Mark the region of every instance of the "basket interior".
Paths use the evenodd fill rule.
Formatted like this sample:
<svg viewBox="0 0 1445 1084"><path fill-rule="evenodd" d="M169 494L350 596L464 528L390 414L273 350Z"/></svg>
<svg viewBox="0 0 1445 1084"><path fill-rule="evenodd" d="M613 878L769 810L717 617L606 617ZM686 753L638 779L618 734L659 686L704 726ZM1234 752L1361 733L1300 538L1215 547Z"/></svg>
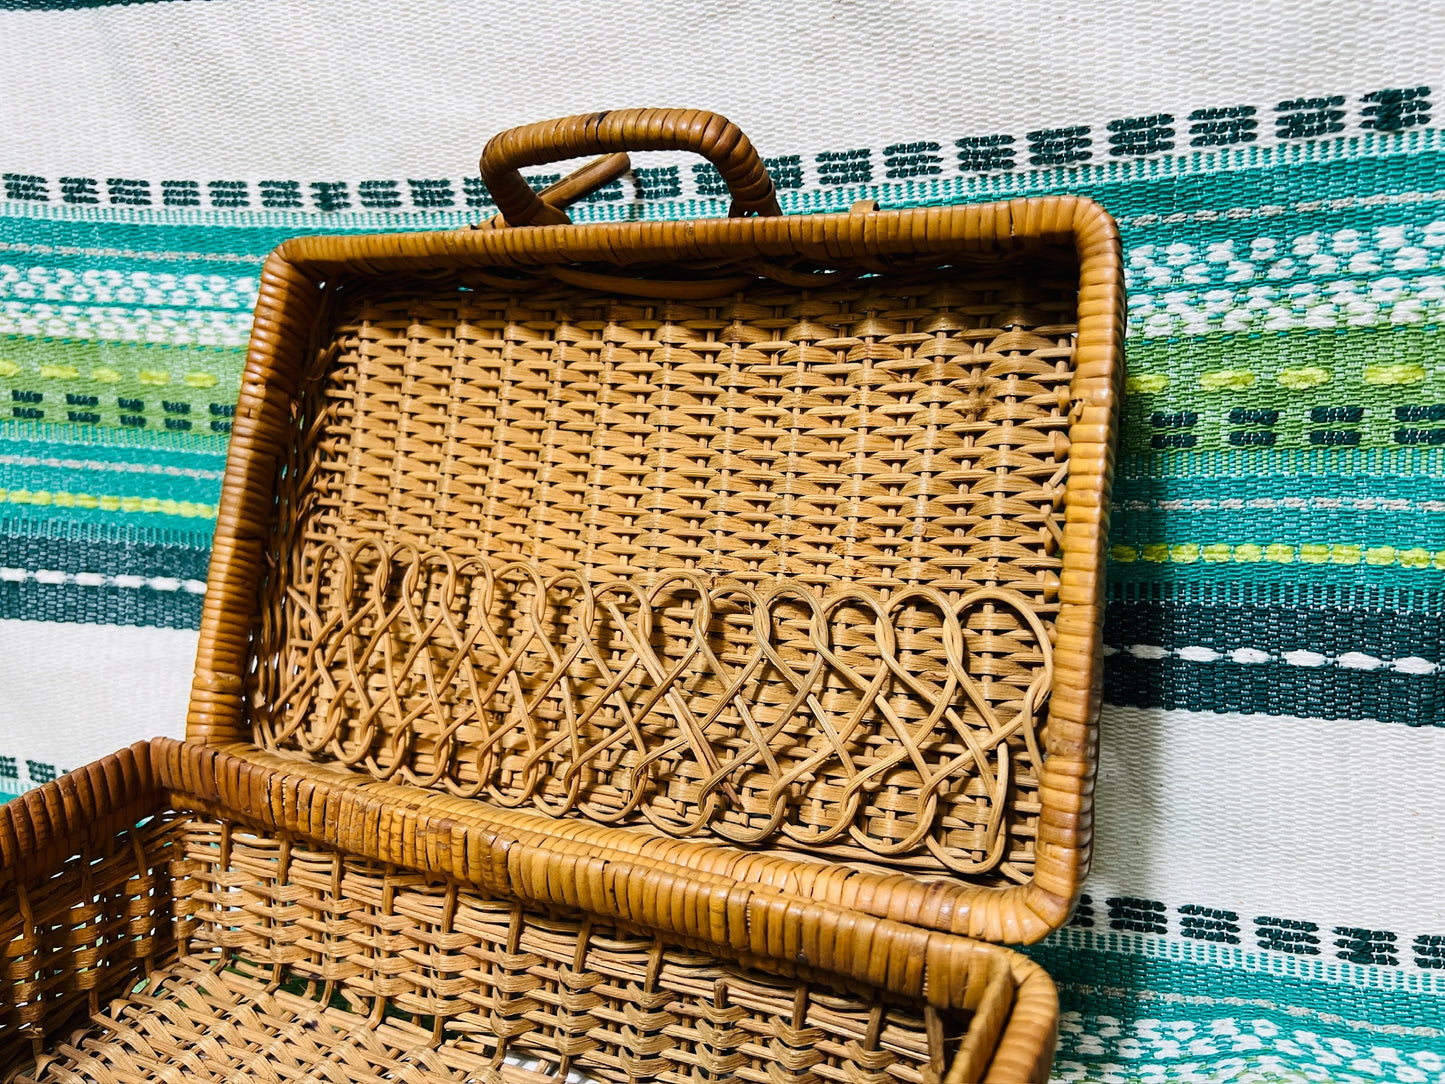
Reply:
<svg viewBox="0 0 1445 1084"><path fill-rule="evenodd" d="M573 1080L801 1080L888 1084L940 1081L949 1067L975 1080L994 1044L966 1038L976 1017L990 1027L1006 1017L1013 988L1003 956L991 957L973 1009L945 1012L816 973L771 974L571 914L534 912L517 903L486 898L470 887L200 815L167 812L79 854L15 906L0 907L8 965L0 981L0 1067L20 1055L21 1081L295 1079L491 1084Z"/></svg>
<svg viewBox="0 0 1445 1084"><path fill-rule="evenodd" d="M362 280L333 284L278 487L248 704L256 742L390 779L510 806L897 869L1003 884L1030 879L1061 557L1079 270L1071 253L825 277L807 286L764 281L718 299L641 299L540 278L514 283L489 275L383 290Z"/></svg>

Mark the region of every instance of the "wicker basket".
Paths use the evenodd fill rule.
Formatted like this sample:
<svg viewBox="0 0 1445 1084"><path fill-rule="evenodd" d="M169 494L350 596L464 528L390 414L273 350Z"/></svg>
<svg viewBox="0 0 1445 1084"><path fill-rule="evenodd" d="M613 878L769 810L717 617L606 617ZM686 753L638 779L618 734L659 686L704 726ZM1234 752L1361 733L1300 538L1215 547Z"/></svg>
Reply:
<svg viewBox="0 0 1445 1084"><path fill-rule="evenodd" d="M0 1047L37 1080L524 1080L829 1081L1020 1080L1046 1077L1057 1011L1051 982L1023 957L979 941L1031 942L1065 921L1087 868L1099 677L1101 596L1123 304L1117 234L1102 210L1075 199L783 217L762 162L736 127L709 113L634 109L504 132L487 146L481 168L502 215L476 231L288 241L267 260L222 496L186 742L157 741L93 766L3 811L9 994ZM729 219L570 227L562 207L625 169L633 149L690 149L709 157L734 196ZM537 196L517 168L597 152L607 155Z"/></svg>

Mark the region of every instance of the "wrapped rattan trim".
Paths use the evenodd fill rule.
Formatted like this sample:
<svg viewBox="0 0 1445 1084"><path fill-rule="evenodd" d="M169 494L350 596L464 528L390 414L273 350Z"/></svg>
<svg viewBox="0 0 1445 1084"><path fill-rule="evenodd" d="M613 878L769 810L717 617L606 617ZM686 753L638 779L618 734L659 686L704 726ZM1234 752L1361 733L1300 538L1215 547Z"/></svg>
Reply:
<svg viewBox="0 0 1445 1084"><path fill-rule="evenodd" d="M215 811L245 807L273 826L286 826L344 846L399 846L419 862L455 863L455 832L479 832L493 840L523 841L543 852L611 856L614 860L679 872L682 876L721 886L750 885L922 928L968 936L971 925L991 920L996 909L1009 903L1008 895L949 879L925 881L905 874L878 873L844 863L802 862L773 853L751 853L711 841L677 840L634 828L617 829L579 820L559 820L528 810L506 810L408 785L385 783L329 764L313 764L241 743L224 748L195 746L158 738L154 758L165 785ZM339 835L344 826L327 819L339 817L343 801L373 803L403 835L378 844ZM487 865L473 855L465 866L469 878L493 877L487 884L499 889L511 875L505 863ZM555 903L577 905L569 883L564 880L532 882L533 890ZM379 811L363 830L380 833L384 827ZM461 868L445 864L435 867L443 871Z"/></svg>

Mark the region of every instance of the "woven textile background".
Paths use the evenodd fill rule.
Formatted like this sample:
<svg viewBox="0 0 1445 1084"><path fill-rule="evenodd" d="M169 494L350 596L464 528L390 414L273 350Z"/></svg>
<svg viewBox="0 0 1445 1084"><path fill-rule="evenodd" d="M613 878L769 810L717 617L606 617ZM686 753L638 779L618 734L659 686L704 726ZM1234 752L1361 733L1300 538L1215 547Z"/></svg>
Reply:
<svg viewBox="0 0 1445 1084"><path fill-rule="evenodd" d="M839 210L865 195L892 207L1068 191L1101 200L1122 226L1130 287L1129 386L1114 519L1097 857L1088 895L1072 926L1031 952L1059 979L1065 1010L1057 1079L1117 1081L1445 1081L1445 616L1445 5L1350 2L1185 4L777 2L579 4L218 0L124 4L0 0L0 793L15 793L140 737L181 732L221 470L262 256L294 233L457 227L491 212L474 163L485 137L508 125L611 106L668 104L717 109L739 122L769 159L786 211ZM637 173L576 210L581 221L724 214L716 173L689 158L640 155Z"/></svg>

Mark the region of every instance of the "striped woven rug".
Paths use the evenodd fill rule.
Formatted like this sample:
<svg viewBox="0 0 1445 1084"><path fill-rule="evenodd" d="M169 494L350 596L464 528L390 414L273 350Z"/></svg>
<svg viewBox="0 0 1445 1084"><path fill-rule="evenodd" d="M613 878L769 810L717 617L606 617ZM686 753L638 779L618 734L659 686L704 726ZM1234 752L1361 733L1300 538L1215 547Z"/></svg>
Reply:
<svg viewBox="0 0 1445 1084"><path fill-rule="evenodd" d="M118 4L0 0L0 794L12 795L137 738L181 731L221 472L261 258L278 241L300 233L455 228L492 212L474 163L485 136L512 124L615 105L682 103L729 113L765 152L787 212L842 210L864 196L894 207L1066 192L1099 199L1120 221L1130 292L1126 424L1115 495L1097 856L1089 894L1070 927L1032 951L1060 982L1064 1005L1059 1081L1445 1081L1445 617L1445 8L1371 3L1155 6L1097 3L975 5L802 2L590 5L422 2L389 6L249 0ZM578 221L719 215L726 203L715 171L686 157L656 156L576 210Z"/></svg>

